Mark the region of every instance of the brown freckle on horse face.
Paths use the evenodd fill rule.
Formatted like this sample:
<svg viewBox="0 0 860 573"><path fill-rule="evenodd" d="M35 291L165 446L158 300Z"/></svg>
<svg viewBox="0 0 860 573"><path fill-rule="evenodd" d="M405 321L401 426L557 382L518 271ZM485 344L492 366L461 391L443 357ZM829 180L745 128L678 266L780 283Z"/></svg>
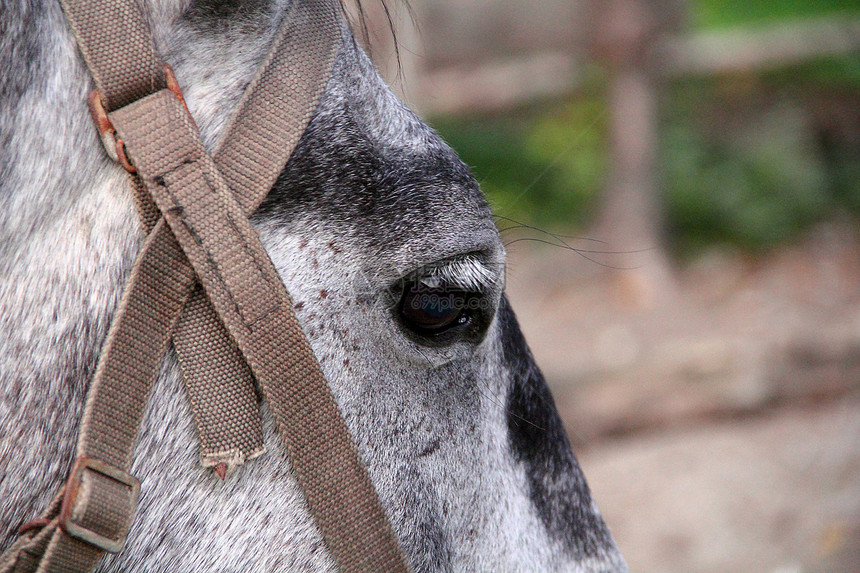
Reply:
<svg viewBox="0 0 860 573"><path fill-rule="evenodd" d="M299 310L304 307L304 303L305 302L301 301L294 304L294 308L297 310Z"/></svg>
<svg viewBox="0 0 860 573"><path fill-rule="evenodd" d="M306 239L302 239L300 242L298 249L303 249L308 246L307 245L308 243Z"/></svg>
<svg viewBox="0 0 860 573"><path fill-rule="evenodd" d="M320 291L320 298L323 299L327 298L328 294L327 290L324 289Z"/></svg>
<svg viewBox="0 0 860 573"><path fill-rule="evenodd" d="M336 247L333 242L329 242L328 245L328 246L335 254L342 252L342 250Z"/></svg>
<svg viewBox="0 0 860 573"><path fill-rule="evenodd" d="M313 267L317 267L318 266L318 262L316 258L312 259L312 265Z"/></svg>
<svg viewBox="0 0 860 573"><path fill-rule="evenodd" d="M344 367L345 366L349 366L349 362L350 363L349 359L345 359L343 362Z"/></svg>

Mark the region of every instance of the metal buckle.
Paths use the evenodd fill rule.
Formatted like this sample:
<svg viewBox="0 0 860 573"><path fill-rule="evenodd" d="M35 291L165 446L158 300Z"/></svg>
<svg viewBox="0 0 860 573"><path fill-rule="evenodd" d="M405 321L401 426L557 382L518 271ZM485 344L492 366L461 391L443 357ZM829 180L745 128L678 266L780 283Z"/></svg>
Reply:
<svg viewBox="0 0 860 573"><path fill-rule="evenodd" d="M139 496L140 484L138 480L126 472L97 459L82 454L75 462L65 487L65 492L58 520L59 527L71 537L84 541L107 552L116 553L120 551L125 543ZM127 524L117 539L89 529L72 520L83 474L87 470L104 477L120 483L128 487L130 513Z"/></svg>
<svg viewBox="0 0 860 573"><path fill-rule="evenodd" d="M124 142L117 135L116 130L109 119L100 94L98 90L93 90L87 98L89 110L98 130L103 145L107 153L113 160L118 162L128 172L132 174L136 173L136 169L129 159ZM164 69L167 88L174 94L188 113L188 108L181 90L172 69L165 63ZM192 118L192 123L197 127Z"/></svg>
<svg viewBox="0 0 860 573"><path fill-rule="evenodd" d="M108 154L114 161L118 161L126 171L132 174L136 173L136 169L129 160L126 151L124 142L118 137L115 129L108 117L98 90L93 90L88 97L87 103L92 117L97 127L102 142L105 149Z"/></svg>

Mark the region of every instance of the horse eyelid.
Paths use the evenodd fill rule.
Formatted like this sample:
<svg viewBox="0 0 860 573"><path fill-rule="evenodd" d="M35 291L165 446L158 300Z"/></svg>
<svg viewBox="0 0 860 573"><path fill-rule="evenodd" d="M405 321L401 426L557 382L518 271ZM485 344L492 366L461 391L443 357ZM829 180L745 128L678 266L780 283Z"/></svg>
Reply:
<svg viewBox="0 0 860 573"><path fill-rule="evenodd" d="M442 285L472 292L485 292L490 290L496 285L498 278L496 273L479 259L473 256L466 256L461 258L450 260L435 266L424 276L419 281L424 285L431 288L436 288Z"/></svg>

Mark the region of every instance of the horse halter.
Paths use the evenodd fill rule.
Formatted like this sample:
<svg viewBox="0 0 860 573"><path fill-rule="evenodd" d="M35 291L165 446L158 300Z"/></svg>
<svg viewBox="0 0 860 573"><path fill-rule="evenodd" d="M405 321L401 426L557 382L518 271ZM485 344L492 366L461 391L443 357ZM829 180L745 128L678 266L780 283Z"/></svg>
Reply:
<svg viewBox="0 0 860 573"><path fill-rule="evenodd" d="M410 570L327 383L294 314L292 301L248 219L272 187L313 115L329 77L342 31L335 0L296 0L284 18L271 49L240 102L217 149L210 156L203 147L172 72L161 62L142 14L133 0L61 0L65 14L97 87L89 104L107 152L129 170L135 202L146 237L111 325L88 396L78 438L77 457L65 485L41 517L21 526L21 536L0 558L0 573L93 571L103 553L121 550L133 520L140 484L129 472L137 433L142 423L146 402L168 344L172 337L188 391L200 439L201 462L224 479L227 471L264 452L255 378L276 420L294 473L327 546L341 572Z"/></svg>

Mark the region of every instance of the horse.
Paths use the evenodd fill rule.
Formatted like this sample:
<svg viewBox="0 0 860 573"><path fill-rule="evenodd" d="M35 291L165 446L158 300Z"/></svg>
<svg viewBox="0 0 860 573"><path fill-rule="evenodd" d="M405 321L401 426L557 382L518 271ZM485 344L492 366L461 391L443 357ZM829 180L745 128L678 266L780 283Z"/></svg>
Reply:
<svg viewBox="0 0 860 573"><path fill-rule="evenodd" d="M320 364L405 555L414 571L626 571L626 566L590 494L544 380L531 355L503 290L505 252L490 210L469 170L434 132L396 98L380 78L344 17L335 63L318 106L292 157L251 220L293 299L297 317ZM85 104L92 83L57 0L1 0L0 5L0 421L0 551L10 545L17 529L45 509L68 475L88 387L125 282L143 240L125 172L104 153ZM197 436L174 352L167 352L139 433L131 473L141 480L140 504L124 549L102 560L98 571L330 571L335 567L296 483L267 405L261 404L266 454L232 471L223 481L199 465ZM142 0L141 5L160 53L176 74L205 146L212 149L287 11L291 0Z"/></svg>

